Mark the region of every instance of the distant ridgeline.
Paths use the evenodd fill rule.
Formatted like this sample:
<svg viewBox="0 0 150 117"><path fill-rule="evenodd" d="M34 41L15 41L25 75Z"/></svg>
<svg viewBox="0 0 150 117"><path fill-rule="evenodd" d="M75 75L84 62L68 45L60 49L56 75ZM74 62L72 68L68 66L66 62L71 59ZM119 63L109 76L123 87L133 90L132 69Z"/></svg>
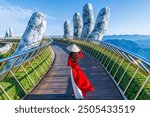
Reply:
<svg viewBox="0 0 150 117"><path fill-rule="evenodd" d="M107 36L103 37L103 40L101 41L107 42L116 46L120 48L122 48L127 50L137 55L139 55L147 59L150 59L150 36L146 35L115 35L117 36L113 35L111 36Z"/></svg>
<svg viewBox="0 0 150 117"><path fill-rule="evenodd" d="M150 36L148 35L118 35L104 36L107 30L107 28L109 21L110 14L110 10L108 7L102 8L97 16L97 18L95 22L94 21L94 16L93 7L91 3L87 3L89 4L84 5L82 13L82 19L79 12L76 12L73 16L73 32L72 29L70 21L65 21L64 26L64 38L72 39L72 32L73 34L73 38L76 39L80 39L92 41L102 41L107 42L116 46L122 49L124 49L131 52L132 53L145 58L149 60L150 58Z"/></svg>

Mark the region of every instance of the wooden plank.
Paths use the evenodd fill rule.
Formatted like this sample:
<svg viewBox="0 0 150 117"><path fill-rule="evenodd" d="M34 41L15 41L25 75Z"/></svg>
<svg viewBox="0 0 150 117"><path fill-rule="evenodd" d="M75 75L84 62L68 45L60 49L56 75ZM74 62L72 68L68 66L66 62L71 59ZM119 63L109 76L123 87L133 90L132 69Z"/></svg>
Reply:
<svg viewBox="0 0 150 117"><path fill-rule="evenodd" d="M72 97L72 90L70 78L70 68L67 67L67 61L66 56L67 58L67 53L66 53L60 48L56 46L53 46L53 49L56 55L56 58L52 67L39 84L25 99L30 99L34 100L39 99L37 100L50 99L75 99L73 98Z"/></svg>
<svg viewBox="0 0 150 117"><path fill-rule="evenodd" d="M55 42L53 48L56 54L56 58L54 63L52 67L40 83L25 99L50 99L50 100L55 99L75 99L71 96L72 90L70 78L70 70L67 66L67 56L68 56L66 52L66 46L62 44L56 43ZM80 60L79 64L89 79L92 83L95 89L95 91L93 92L89 92L85 98L84 97L85 100L90 99L94 99L92 100L99 99L118 100L123 99L123 98L118 89L112 80L106 72L98 62L97 62L92 58L84 54L84 58Z"/></svg>

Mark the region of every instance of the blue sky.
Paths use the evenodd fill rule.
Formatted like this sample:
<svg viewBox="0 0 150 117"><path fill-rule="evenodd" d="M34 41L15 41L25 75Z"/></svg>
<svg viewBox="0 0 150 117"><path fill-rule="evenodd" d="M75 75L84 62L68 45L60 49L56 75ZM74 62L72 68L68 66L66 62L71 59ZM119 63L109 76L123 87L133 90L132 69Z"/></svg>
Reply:
<svg viewBox="0 0 150 117"><path fill-rule="evenodd" d="M63 24L65 20L70 20L72 23L72 17L75 12L80 12L81 15L83 6L87 3L92 3L94 10L94 15L96 20L97 15L101 8L106 7L110 7L111 10L109 26L108 25L107 35L118 34L141 34L150 35L150 0L0 0L0 36L4 36L5 32L7 28L12 27L14 31L14 34L18 35L22 35L25 29L29 19L33 12L38 11L42 12L46 15L47 19L47 27L46 34L55 35L62 35L63 33Z"/></svg>

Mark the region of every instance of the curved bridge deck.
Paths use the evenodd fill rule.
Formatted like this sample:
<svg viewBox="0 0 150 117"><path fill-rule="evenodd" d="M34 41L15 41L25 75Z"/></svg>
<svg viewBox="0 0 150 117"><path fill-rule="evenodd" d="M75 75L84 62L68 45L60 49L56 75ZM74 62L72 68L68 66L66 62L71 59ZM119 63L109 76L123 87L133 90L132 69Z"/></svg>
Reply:
<svg viewBox="0 0 150 117"><path fill-rule="evenodd" d="M67 65L67 59L66 46L62 44L58 43L53 43L52 47L56 55L56 57L52 67L42 80L32 91L32 92L25 97L26 100L45 100L58 99L56 100L63 99L74 99L76 98L72 97L72 90L70 78L70 69ZM84 56L80 61L79 63L81 67L92 83L95 89L95 91L93 92L89 92L85 98L83 99L110 99L115 100L115 99L119 100L124 98L122 96L121 94L116 86L105 70L102 67L99 63L92 58L84 54Z"/></svg>

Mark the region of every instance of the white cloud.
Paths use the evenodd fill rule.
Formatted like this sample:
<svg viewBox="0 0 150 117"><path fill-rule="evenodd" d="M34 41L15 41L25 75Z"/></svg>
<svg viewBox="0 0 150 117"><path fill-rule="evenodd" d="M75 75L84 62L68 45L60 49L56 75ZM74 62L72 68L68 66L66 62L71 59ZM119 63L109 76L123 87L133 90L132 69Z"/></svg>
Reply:
<svg viewBox="0 0 150 117"><path fill-rule="evenodd" d="M57 18L53 16L45 15L46 17L46 19L55 20L59 20Z"/></svg>
<svg viewBox="0 0 150 117"><path fill-rule="evenodd" d="M26 27L28 21L30 17L34 11L29 9L22 8L18 6L14 6L9 4L9 3L4 0L0 0L0 36L4 37L3 36L5 35L5 31L10 27L11 27L14 29L14 33L17 35L20 34L18 35L22 35Z"/></svg>
<svg viewBox="0 0 150 117"><path fill-rule="evenodd" d="M0 6L0 14L2 18L2 16L7 17L20 18L25 19L23 18L28 18L32 15L33 11L28 9L24 9L20 7L16 6Z"/></svg>
<svg viewBox="0 0 150 117"><path fill-rule="evenodd" d="M0 0L0 36L4 37L3 36L5 35L5 31L10 27L12 27L14 31L15 34L18 35L22 35L25 29L29 19L31 17L32 13L36 12L35 11L30 9L19 7L21 6L15 6L10 4L4 0ZM50 16L46 14L45 15L48 20L57 20L57 18L52 16Z"/></svg>

